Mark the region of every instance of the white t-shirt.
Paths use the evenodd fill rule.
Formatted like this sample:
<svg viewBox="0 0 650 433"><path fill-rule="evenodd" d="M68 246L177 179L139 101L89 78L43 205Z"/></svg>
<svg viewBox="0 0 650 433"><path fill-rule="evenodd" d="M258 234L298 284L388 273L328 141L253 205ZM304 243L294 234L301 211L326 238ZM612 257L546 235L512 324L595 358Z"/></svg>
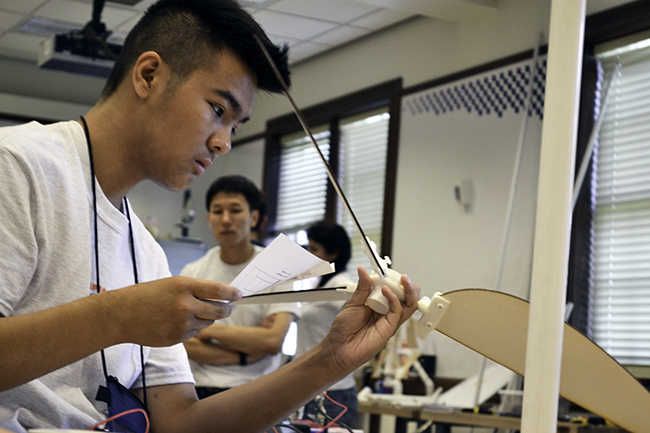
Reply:
<svg viewBox="0 0 650 433"><path fill-rule="evenodd" d="M297 334L296 357L301 355L308 351L322 341L329 331L331 327L335 317L341 310L347 301L343 300L339 301L317 302L301 303L301 319L297 327ZM326 284L327 287L337 287L342 285L347 282L355 282L351 275L346 272L342 272L333 276ZM352 373L328 389L333 390L347 389L355 386L355 381ZM313 288L317 287L321 277L314 277L312 284Z"/></svg>
<svg viewBox="0 0 650 433"><path fill-rule="evenodd" d="M207 387L230 388L249 382L273 371L280 366L282 353L274 355L268 355L257 361L244 366L236 365L227 365L219 366L199 363L189 360L197 387ZM227 284L231 283L234 279L263 248L255 245L255 252L249 260L241 264L233 265L222 262L220 255L220 247L218 246L209 250L202 258L185 266L180 274L186 276L216 281ZM300 303L270 303L268 304L240 305L235 307L229 317L219 320L218 324L237 326L259 326L265 318L276 313L285 312L293 314L296 321L300 316ZM291 284L274 286L260 293L291 290Z"/></svg>
<svg viewBox="0 0 650 433"><path fill-rule="evenodd" d="M87 296L95 292L94 239L92 235L93 220L88 151L83 129L79 123L72 121L43 126L35 122L20 126L0 128L0 314L6 317L25 314L46 309ZM106 404L95 400L99 385L105 384L100 355L97 353L18 387L0 393L0 427L19 432L32 428L54 428L87 429L107 416ZM112 205L96 183L97 192L100 284L104 290L113 290L135 283L126 216ZM184 348L181 344L166 348L144 348L147 386L194 382ZM169 276L167 262L163 252L131 209L139 283ZM122 344L105 349L108 374L117 377L125 387L141 387L140 345ZM65 340L65 335L52 337Z"/></svg>

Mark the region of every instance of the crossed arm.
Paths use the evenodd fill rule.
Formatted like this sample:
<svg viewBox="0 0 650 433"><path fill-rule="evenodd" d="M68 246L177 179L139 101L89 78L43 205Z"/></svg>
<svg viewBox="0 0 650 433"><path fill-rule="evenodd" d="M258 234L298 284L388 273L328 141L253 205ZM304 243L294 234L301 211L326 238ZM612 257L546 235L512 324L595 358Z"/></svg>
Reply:
<svg viewBox="0 0 650 433"><path fill-rule="evenodd" d="M216 365L235 365L240 363L239 351L245 353L249 362L254 362L267 355L275 355L281 350L285 337L294 318L293 313L281 312L267 317L261 325L252 327L224 325L216 323L201 331L194 337L184 342L185 347L189 358L200 363Z"/></svg>

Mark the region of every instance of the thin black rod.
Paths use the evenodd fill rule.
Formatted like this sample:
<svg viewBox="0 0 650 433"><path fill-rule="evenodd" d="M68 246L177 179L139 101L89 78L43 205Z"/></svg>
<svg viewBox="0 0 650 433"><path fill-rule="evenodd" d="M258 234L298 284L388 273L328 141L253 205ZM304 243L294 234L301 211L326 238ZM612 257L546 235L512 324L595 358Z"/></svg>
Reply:
<svg viewBox="0 0 650 433"><path fill-rule="evenodd" d="M290 103L297 118L302 128L314 146L326 170L329 179L337 194L341 199L356 228L360 235L363 242L372 256L372 260L375 264L382 278L386 277L385 271L363 230L337 180L333 174L327 161L316 141L306 120L291 95L287 85L281 75L269 53L258 35L254 35L255 40L263 52L268 63L276 77Z"/></svg>
<svg viewBox="0 0 650 433"><path fill-rule="evenodd" d="M102 27L101 19L101 15L105 4L105 0L93 0L92 21L92 27L95 32L101 31Z"/></svg>

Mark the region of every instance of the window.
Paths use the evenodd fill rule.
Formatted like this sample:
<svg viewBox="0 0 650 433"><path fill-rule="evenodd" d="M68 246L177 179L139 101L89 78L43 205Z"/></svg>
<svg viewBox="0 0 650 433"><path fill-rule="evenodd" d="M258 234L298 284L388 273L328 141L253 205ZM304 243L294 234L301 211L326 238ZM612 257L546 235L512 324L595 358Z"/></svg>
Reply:
<svg viewBox="0 0 650 433"><path fill-rule="evenodd" d="M277 201L276 230L292 232L303 227L306 221L317 221L324 218L327 194L327 173L310 139L305 134L292 134L282 138L282 162L279 178ZM325 130L320 132L312 131L313 135L316 140L323 155L329 162L330 141L330 130Z"/></svg>
<svg viewBox="0 0 650 433"><path fill-rule="evenodd" d="M596 203L593 251L594 285L593 339L620 363L628 365L650 365L650 103L650 43L644 41L598 54L608 75L612 76L603 121L599 133L596 166Z"/></svg>
<svg viewBox="0 0 650 433"><path fill-rule="evenodd" d="M620 299L606 295L610 269L613 283L632 279L622 277L632 275L631 269L622 267L627 258L620 255L620 240L612 242L615 254L603 253L610 247L605 244L623 233L618 216L623 216L625 207L632 209L634 205L621 195L621 178L611 179L616 197L608 199L604 197L607 180L605 164L608 157L608 134L614 143L620 140L627 122L615 111L625 107L621 99L616 100L617 85L615 81L610 91L614 99L604 110L609 116L619 116L617 120L612 117L600 129L594 153L582 186L573 216L567 299L576 305L570 319L571 324L600 345L637 377L650 379L650 357L643 353L645 342L638 341L639 333L631 328L642 323L632 319L629 313L627 322L622 320ZM637 54L618 52L613 57L603 54L650 37L650 10L645 2L631 2L602 12L587 16L585 26L585 56L590 68L593 55L597 54L606 73L605 80L610 75L617 56L621 58L623 76ZM581 154L581 135L586 139L594 129L593 92L599 88L591 83L588 90L582 94L576 163L582 163L585 145ZM638 291L632 297L636 305L646 304L649 297ZM605 230L606 219L612 219L616 225ZM586 99L591 101L587 110L582 106ZM634 254L640 261L644 260L637 250ZM627 354L628 349L633 349L634 355ZM615 168L617 173L621 172L621 165ZM616 295L626 293L622 289ZM616 235L608 240L610 234ZM650 267L649 261L645 267Z"/></svg>
<svg viewBox="0 0 650 433"><path fill-rule="evenodd" d="M399 117L399 95L402 80L396 80L303 111L315 139L332 170L364 232L375 243L381 255L390 255L397 146L396 140ZM272 236L281 232L303 245L307 242L304 230L317 221L324 219L335 221L345 227L351 238L353 253L348 269L352 270L359 266L371 267L369 261L362 251L359 235L354 224L330 183L325 169L312 143L303 132L293 114L269 122L267 129L267 169L265 187L269 203L269 215L268 234Z"/></svg>
<svg viewBox="0 0 650 433"><path fill-rule="evenodd" d="M390 116L386 108L344 120L341 126L341 145L342 188L348 201L367 237L377 243L378 252L381 246L382 222L384 199L386 164L386 160L388 148L388 131ZM353 254L348 268L352 270L360 266L369 267L369 260L363 252L361 244L361 238L350 215L340 205L337 220L346 230L350 234Z"/></svg>

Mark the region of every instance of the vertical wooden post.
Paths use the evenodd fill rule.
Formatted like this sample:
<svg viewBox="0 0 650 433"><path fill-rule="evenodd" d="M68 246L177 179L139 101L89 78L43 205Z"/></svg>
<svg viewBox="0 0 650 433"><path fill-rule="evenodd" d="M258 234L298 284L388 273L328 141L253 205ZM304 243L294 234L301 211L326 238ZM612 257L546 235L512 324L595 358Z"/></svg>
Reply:
<svg viewBox="0 0 650 433"><path fill-rule="evenodd" d="M563 336L563 330L571 224L575 157L586 0L553 0L551 6L544 117L543 123L533 265L531 280L531 301L527 345L522 427L522 433L551 433L556 431Z"/></svg>

